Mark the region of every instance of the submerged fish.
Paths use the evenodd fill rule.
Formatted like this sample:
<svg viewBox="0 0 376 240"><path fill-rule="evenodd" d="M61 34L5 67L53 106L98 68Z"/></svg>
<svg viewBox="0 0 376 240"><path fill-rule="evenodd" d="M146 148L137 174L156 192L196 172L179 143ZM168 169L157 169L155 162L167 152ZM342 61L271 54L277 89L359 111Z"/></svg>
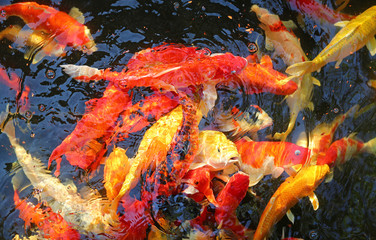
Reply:
<svg viewBox="0 0 376 240"><path fill-rule="evenodd" d="M362 13L350 21L337 22L335 25L343 28L336 34L328 45L311 61L306 61L301 63L297 63L287 68L286 72L294 76L302 76L305 74L320 70L325 65L330 62L336 61L337 62L335 66L338 67L343 59L366 45L372 56L376 54L376 41L374 37L376 33L376 26L374 22L376 18L376 6L373 6Z"/></svg>
<svg viewBox="0 0 376 240"><path fill-rule="evenodd" d="M20 145L15 137L15 132L13 124L9 122L4 130L8 137L10 142L14 149L18 162L22 168L23 172L34 188L39 190L40 200L50 206L53 212L58 213L74 228L83 233L90 233L102 234L109 230L111 225L116 222L116 214L105 213L107 208L109 207L109 202L96 195L90 193L84 198L78 193L76 187L73 185L64 184L57 178L51 175L40 160L30 155L25 148ZM14 186L19 186L19 175L15 175L12 180Z"/></svg>
<svg viewBox="0 0 376 240"><path fill-rule="evenodd" d="M262 240L267 237L271 229L288 211L292 207L303 197L309 196L315 211L318 207L318 201L313 192L324 179L324 178L329 172L329 166L325 164L324 165L308 166L301 169L296 176L292 176L286 179L280 186L270 199L260 219L258 226L254 235L254 240Z"/></svg>
<svg viewBox="0 0 376 240"><path fill-rule="evenodd" d="M69 15L46 5L40 5L34 2L22 2L0 7L1 15L1 19L7 18L11 16L15 16L20 17L34 32L29 36L34 37L39 36L42 40L27 53L25 55L26 60L33 55L36 48L42 47L50 45L49 47L53 54L56 50L58 55L67 46L79 49L89 54L97 50L93 39L88 28L84 24L84 15L76 8L72 8ZM33 61L37 62L45 56L48 52L41 51L35 56ZM32 42L35 40L30 40L28 41Z"/></svg>

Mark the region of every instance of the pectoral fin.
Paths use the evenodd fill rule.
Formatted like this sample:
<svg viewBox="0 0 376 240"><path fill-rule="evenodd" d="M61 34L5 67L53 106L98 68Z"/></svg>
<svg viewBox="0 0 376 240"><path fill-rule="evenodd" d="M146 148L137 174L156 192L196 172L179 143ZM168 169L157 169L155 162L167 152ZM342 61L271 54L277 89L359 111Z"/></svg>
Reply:
<svg viewBox="0 0 376 240"><path fill-rule="evenodd" d="M342 21L335 23L334 26L341 27L347 26L346 25L350 22L348 21Z"/></svg>
<svg viewBox="0 0 376 240"><path fill-rule="evenodd" d="M272 172L272 177L275 178L279 177L284 171L284 168L280 167L275 167Z"/></svg>
<svg viewBox="0 0 376 240"><path fill-rule="evenodd" d="M371 55L374 56L376 53L376 40L373 36L373 38L371 38L369 42L367 42L366 46L368 50L369 50Z"/></svg>
<svg viewBox="0 0 376 240"><path fill-rule="evenodd" d="M317 197L313 192L312 194L308 196L312 204L314 210L316 211L319 207L319 202Z"/></svg>
<svg viewBox="0 0 376 240"><path fill-rule="evenodd" d="M326 176L325 183L331 182L333 179L333 171L332 171Z"/></svg>
<svg viewBox="0 0 376 240"><path fill-rule="evenodd" d="M78 8L74 7L70 10L69 15L78 21L79 23L84 24L85 20L85 18L83 14Z"/></svg>
<svg viewBox="0 0 376 240"><path fill-rule="evenodd" d="M286 215L291 222L294 223L295 218L292 212L290 211L292 210L288 210L286 213Z"/></svg>
<svg viewBox="0 0 376 240"><path fill-rule="evenodd" d="M281 21L286 28L290 30L293 30L298 28L296 24L291 20L287 20L289 21Z"/></svg>
<svg viewBox="0 0 376 240"><path fill-rule="evenodd" d="M319 80L314 77L311 76L312 82L314 85L321 86L321 84Z"/></svg>
<svg viewBox="0 0 376 240"><path fill-rule="evenodd" d="M336 69L340 67L339 66L341 63L343 59L340 59L336 62L335 67Z"/></svg>
<svg viewBox="0 0 376 240"><path fill-rule="evenodd" d="M265 48L270 51L273 51L274 50L274 46L271 40L267 37L265 39Z"/></svg>

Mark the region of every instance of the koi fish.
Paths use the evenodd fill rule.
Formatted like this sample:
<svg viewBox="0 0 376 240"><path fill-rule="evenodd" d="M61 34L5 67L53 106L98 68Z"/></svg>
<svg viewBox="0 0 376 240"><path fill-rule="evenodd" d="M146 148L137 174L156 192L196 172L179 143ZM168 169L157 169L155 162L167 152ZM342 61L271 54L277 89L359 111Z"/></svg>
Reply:
<svg viewBox="0 0 376 240"><path fill-rule="evenodd" d="M114 199L114 204L113 208L117 208L117 202L133 188L138 181L139 178L143 169L147 169L152 162L160 157L166 156L168 148L172 141L175 134L178 130L178 128L182 122L183 118L182 107L178 106L172 111L166 115L162 117L146 131L144 136L139 146L136 157L130 160L130 164L129 169L127 174L126 172L125 178L118 193Z"/></svg>
<svg viewBox="0 0 376 240"><path fill-rule="evenodd" d="M15 208L20 211L19 216L21 219L25 221L25 227L31 227L32 224L38 227L41 232L40 232L38 237L53 239L79 239L80 235L77 230L73 229L71 225L67 222L64 219L60 214L53 212L49 206L45 209L41 209L41 203L35 205L25 200L20 200L17 190L14 190L14 200Z"/></svg>
<svg viewBox="0 0 376 240"><path fill-rule="evenodd" d="M189 168L194 169L200 168L206 166L213 171L217 171L225 169L235 163L239 163L240 159L239 158L240 156L237 150L236 146L232 141L228 140L226 136L222 132L207 130L199 132L199 144L197 154L196 154L192 163Z"/></svg>
<svg viewBox="0 0 376 240"><path fill-rule="evenodd" d="M301 62L308 61L308 59L305 54L298 39L292 31L288 30L280 19L278 15L271 14L268 10L261 8L254 4L251 9L251 10L255 12L260 22L261 22L260 27L264 30L266 37L266 46L270 50L274 47L275 54L281 56L284 62L288 65L290 65ZM286 100L290 110L290 121L287 130L283 133L275 133L274 138L284 141L295 125L296 120L299 112L308 107L312 111L314 107L312 101L311 103L313 88L313 84L320 86L320 82L309 74L305 74L302 79L300 78L291 78L298 85L298 89L290 95L286 96Z"/></svg>
<svg viewBox="0 0 376 240"><path fill-rule="evenodd" d="M322 4L314 0L286 0L290 5L292 10L297 11L298 11L306 16L307 15L311 16L316 19L319 20L324 20L329 23L334 24L340 21L346 20L350 20L355 17L350 15L344 14L339 12L340 10L341 9L347 5L348 1L340 6L337 10L333 10Z"/></svg>
<svg viewBox="0 0 376 240"><path fill-rule="evenodd" d="M248 138L243 138L235 142L235 143L241 156L241 161L240 170L248 174L250 178L250 186L256 185L263 177L265 175L272 174L274 178L280 176L284 170L288 171L290 173L295 169L291 168L296 165L303 165L307 163L310 153L309 149L294 144L289 142L271 142L263 141L259 142L253 141Z"/></svg>
<svg viewBox="0 0 376 240"><path fill-rule="evenodd" d="M336 23L335 25L343 28L336 34L328 45L311 61L307 61L289 66L286 70L286 73L295 76L301 76L305 74L320 70L325 65L329 62L337 61L335 66L337 69L343 59L366 45L372 56L376 54L376 41L374 37L376 33L376 27L373 23L374 19L376 16L376 6L373 6L362 13L350 21L344 21Z"/></svg>
<svg viewBox="0 0 376 240"><path fill-rule="evenodd" d="M72 8L69 15L65 13L45 5L40 5L34 2L22 2L0 7L1 15L1 19L5 19L11 16L15 16L19 17L34 31L36 35L42 36L46 36L43 41L38 43L37 47L45 45L52 44L58 53L67 46L80 49L80 50L89 54L97 50L93 39L88 28L83 24L85 20L83 14L76 8ZM44 52L39 52L33 61L37 62L43 58L46 53ZM26 59L33 55L35 49L32 48L25 56Z"/></svg>
<svg viewBox="0 0 376 240"><path fill-rule="evenodd" d="M9 87L17 92L16 96L18 97L20 93L20 79L17 75L16 73L12 72L9 77L7 73L5 68L0 68L0 82ZM28 101L30 90L29 86L25 86L24 90L23 90L19 99L20 109L23 113L24 112L29 108L29 101Z"/></svg>
<svg viewBox="0 0 376 240"><path fill-rule="evenodd" d="M240 224L236 216L235 212L240 203L245 196L247 192L249 183L249 175L239 172L232 176L222 191L218 194L217 198L218 206L215 210L215 219L218 224L218 229L230 229L237 237L244 238L246 228Z"/></svg>
<svg viewBox="0 0 376 240"><path fill-rule="evenodd" d="M308 166L301 169L296 176L291 176L283 183L280 186L271 198L262 214L254 236L254 240L263 240L269 233L271 229L286 213L291 208L303 197L309 196L315 211L318 207L318 200L313 192L324 179L329 172L329 166L325 164L323 165L318 165Z"/></svg>
<svg viewBox="0 0 376 240"><path fill-rule="evenodd" d="M115 214L107 213L103 213L109 206L109 202L92 193L88 193L86 198L82 198L74 184L64 184L57 178L50 175L50 174L41 161L41 160L31 156L18 142L15 136L15 131L13 123L8 122L4 130L15 152L19 164L22 168L23 172L34 188L39 190L41 201L50 206L53 212L58 213L74 228L78 230L82 233L86 233L90 232L99 234L104 233L110 228L110 223L115 225L117 216ZM16 174L12 180L13 186L20 186L20 175Z"/></svg>
<svg viewBox="0 0 376 240"><path fill-rule="evenodd" d="M258 131L270 126L274 123L266 112L257 105L250 105L245 111L241 111L235 106L230 111L223 113L215 109L214 108L213 115L213 120L210 124L206 129L217 130L225 133L230 135L229 138L233 140L233 139L237 139L245 135L249 135L254 138Z"/></svg>

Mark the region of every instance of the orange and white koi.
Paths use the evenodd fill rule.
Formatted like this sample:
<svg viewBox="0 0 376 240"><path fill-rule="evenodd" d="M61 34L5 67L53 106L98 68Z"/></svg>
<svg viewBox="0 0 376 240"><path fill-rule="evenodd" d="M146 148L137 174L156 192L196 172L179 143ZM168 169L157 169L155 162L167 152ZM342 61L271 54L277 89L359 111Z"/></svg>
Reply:
<svg viewBox="0 0 376 240"><path fill-rule="evenodd" d="M271 14L267 9L261 8L254 4L251 9L251 10L255 12L260 22L261 22L260 27L264 30L266 37L266 46L274 47L275 54L281 56L284 62L288 65L290 65L301 62L308 61L308 59L305 54L298 39L292 31L287 29L284 24L280 19L278 15ZM290 95L286 96L286 100L290 110L290 121L286 131L282 133L276 133L274 136L275 139L279 139L285 141L287 136L293 129L299 112L306 108L313 110L314 107L312 101L311 103L313 88L313 84L320 86L320 82L309 74L305 74L303 78L291 78L298 84L298 89Z"/></svg>
<svg viewBox="0 0 376 240"><path fill-rule="evenodd" d="M289 169L296 165L303 165L307 163L310 153L309 149L287 142L271 142L263 141L259 142L253 141L248 138L243 138L235 142L235 143L241 156L241 161L240 170L248 174L250 178L250 186L256 185L265 175L272 174L274 178L280 176L285 169L290 173L295 169Z"/></svg>
<svg viewBox="0 0 376 240"><path fill-rule="evenodd" d="M318 207L318 201L313 192L324 179L330 170L328 165L324 164L325 165L315 165L304 167L298 172L296 176L291 176L283 183L280 186L270 199L260 219L258 226L254 235L254 240L263 240L269 233L271 229L286 213L291 208L303 197L309 196L315 211Z"/></svg>
<svg viewBox="0 0 376 240"><path fill-rule="evenodd" d="M343 59L366 45L372 56L376 54L376 40L374 36L376 33L376 27L374 23L376 16L376 6L373 6L362 13L350 21L344 21L336 23L335 25L343 28L336 34L328 45L311 61L306 61L292 65L286 69L287 73L294 76L302 76L305 74L320 70L325 65L330 62L336 61L335 67L338 67Z"/></svg>
<svg viewBox="0 0 376 240"><path fill-rule="evenodd" d="M74 48L78 48L83 51L89 54L97 50L93 39L88 28L83 24L85 20L83 14L76 8L72 8L69 15L64 12L59 11L51 7L44 5L40 5L34 2L22 2L0 7L1 14L0 18L4 19L12 16L16 16L21 18L34 32L31 36L33 37L38 36L44 39L35 46L37 48L46 45L50 45L49 48L54 50L59 54L66 46L70 46ZM49 52L38 52L39 56L35 56L35 63L44 57ZM33 50L25 55L25 58L29 58L34 53Z"/></svg>

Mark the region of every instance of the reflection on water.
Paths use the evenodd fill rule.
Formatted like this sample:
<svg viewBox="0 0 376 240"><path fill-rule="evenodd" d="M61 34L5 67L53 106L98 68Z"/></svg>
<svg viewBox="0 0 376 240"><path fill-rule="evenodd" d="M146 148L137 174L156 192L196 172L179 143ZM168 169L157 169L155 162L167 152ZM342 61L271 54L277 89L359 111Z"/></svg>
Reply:
<svg viewBox="0 0 376 240"><path fill-rule="evenodd" d="M104 1L99 4L95 1L64 1L37 1L68 13L75 6L85 15L85 25L89 28L98 50L89 55L78 48L66 47L64 54L46 56L34 64L30 64L23 56L29 49L4 38L0 42L0 68L5 70L10 84L1 83L0 94L0 110L15 113L16 135L23 147L46 165L52 152L75 128L89 106L86 102L92 99L101 98L108 84L104 81L88 82L76 81L63 72L60 66L64 64L86 65L100 69L110 68L120 72L135 52L165 43L181 43L187 46L193 45L203 49L207 48L213 53L230 52L236 56L246 57L251 53L272 55L274 69L284 72L287 66L280 56L273 55L273 51L266 48L264 31L260 27L256 15L250 11L252 5L257 4L280 16L283 21L292 20L298 25L294 30L309 58L313 59L329 42L339 29L324 20L301 13L291 5L293 0L265 1L226 1L222 0L190 1L183 0L167 1L142 1L132 0ZM374 239L376 224L375 216L376 202L376 164L371 154L362 153L334 170L332 181L320 185L315 192L320 202L319 209L314 212L308 199L304 198L291 209L295 217L294 225L284 216L271 233L271 239L281 239L283 228L286 236L308 239ZM344 113L358 103L362 108L376 101L376 91L367 85L367 81L375 77L375 57L371 56L365 47L344 59L339 68L335 68L335 63L329 63L313 76L320 80L321 87L315 86L313 92L314 111L304 110L298 115L295 128L286 141L296 142L301 132L309 132L322 122L331 122L340 114ZM230 112L235 105L240 111L246 111L248 118L256 119L254 104L262 108L273 121L272 125L255 134L259 141L266 141L277 132L286 131L289 120L289 110L284 97L268 93L246 95L243 88L235 84L218 88L218 98L215 109ZM27 237L32 233L25 228L13 201L12 171L16 158L5 134L0 134L0 153L2 157L0 171L1 187L0 238L11 239L16 233ZM280 178L264 177L253 189L257 197L248 192L236 211L239 221L249 229L255 229L261 214L271 196L288 175L284 172ZM356 137L366 142L376 136L376 109L372 108L355 118L347 118L334 134L334 141L356 132ZM78 188L89 186L104 195L103 176L103 165L99 166L98 174L90 174L81 169L76 169L63 158L59 178L63 181L69 179L74 181ZM122 147L128 148L127 155L134 155L146 129L132 133L127 140L118 144ZM345 14L357 15L373 5L372 1L351 1L341 12ZM22 19L11 17L0 22L0 31L11 25L23 25ZM150 96L149 89L141 89L134 93L134 102ZM32 186L28 186L19 196L34 199ZM211 125L213 112L199 124L202 129ZM315 0L332 8L338 7L338 1ZM181 218L185 213L175 209L170 210L163 205L165 211L173 212ZM3 0L1 6L19 2ZM18 76L19 84L11 84L14 76ZM181 203L171 199L172 205L180 207ZM52 174L56 169L55 162L52 166Z"/></svg>

